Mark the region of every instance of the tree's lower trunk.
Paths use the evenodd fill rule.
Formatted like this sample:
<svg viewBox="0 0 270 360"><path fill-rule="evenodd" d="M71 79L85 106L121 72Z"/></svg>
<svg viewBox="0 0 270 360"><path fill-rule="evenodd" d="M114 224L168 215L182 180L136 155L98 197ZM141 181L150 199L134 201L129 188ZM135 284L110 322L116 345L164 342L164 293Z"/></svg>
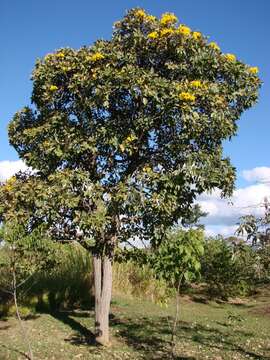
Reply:
<svg viewBox="0 0 270 360"><path fill-rule="evenodd" d="M111 297L112 289L112 267L111 260L107 256L101 257L94 256L93 260L94 266L94 272L95 294L95 330L96 340L99 344L104 345L109 345L109 314Z"/></svg>
<svg viewBox="0 0 270 360"><path fill-rule="evenodd" d="M179 321L180 303L180 289L182 280L182 276L181 276L178 282L177 290L176 295L176 302L175 315L173 323L171 330L171 358L174 359L175 357L174 351L175 349L175 340L178 322Z"/></svg>
<svg viewBox="0 0 270 360"><path fill-rule="evenodd" d="M28 348L28 356L29 360L34 360L32 349L30 343L29 339L28 341L28 336L25 328L24 328L22 320L20 314L17 299L17 290L16 275L14 270L13 273L13 298L16 311L16 315L20 325L23 339Z"/></svg>

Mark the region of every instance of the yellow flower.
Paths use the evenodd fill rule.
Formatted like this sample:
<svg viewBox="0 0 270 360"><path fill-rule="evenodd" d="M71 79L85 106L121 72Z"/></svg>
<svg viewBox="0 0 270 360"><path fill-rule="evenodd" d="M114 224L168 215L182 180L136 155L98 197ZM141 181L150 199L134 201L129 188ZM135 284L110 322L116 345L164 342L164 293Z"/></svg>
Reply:
<svg viewBox="0 0 270 360"><path fill-rule="evenodd" d="M158 38L158 33L155 31L150 33L146 36L150 39L154 39Z"/></svg>
<svg viewBox="0 0 270 360"><path fill-rule="evenodd" d="M57 52L56 57L60 58L64 58L65 57L64 53L60 52L61 53L58 53Z"/></svg>
<svg viewBox="0 0 270 360"><path fill-rule="evenodd" d="M214 42L210 42L209 44L209 48L210 47L215 50L220 51L220 47Z"/></svg>
<svg viewBox="0 0 270 360"><path fill-rule="evenodd" d="M160 34L161 37L166 36L167 36L171 35L174 31L173 29L169 28L164 28L166 29L161 29Z"/></svg>
<svg viewBox="0 0 270 360"><path fill-rule="evenodd" d="M148 166L144 166L142 170L144 170L142 171L148 173L151 172L151 168Z"/></svg>
<svg viewBox="0 0 270 360"><path fill-rule="evenodd" d="M181 34L186 36L190 35L191 31L192 30L188 27L183 25L180 25L178 28L178 30Z"/></svg>
<svg viewBox="0 0 270 360"><path fill-rule="evenodd" d="M106 57L102 54L103 53L97 52L95 53L90 56L89 55L89 60L93 62L100 61L98 60L102 60Z"/></svg>
<svg viewBox="0 0 270 360"><path fill-rule="evenodd" d="M225 57L227 60L232 62L236 60L236 58L234 54L226 54Z"/></svg>
<svg viewBox="0 0 270 360"><path fill-rule="evenodd" d="M201 88L203 85L200 80L195 80L190 82L190 86L194 88Z"/></svg>
<svg viewBox="0 0 270 360"><path fill-rule="evenodd" d="M147 17L146 15L146 20L149 21L153 22L154 21L156 20L156 17L152 15L148 15Z"/></svg>
<svg viewBox="0 0 270 360"><path fill-rule="evenodd" d="M259 71L258 67L250 67L248 70L249 72L253 74L257 74Z"/></svg>
<svg viewBox="0 0 270 360"><path fill-rule="evenodd" d="M50 91L54 91L58 90L58 87L55 85L51 85L49 89Z"/></svg>
<svg viewBox="0 0 270 360"><path fill-rule="evenodd" d="M180 100L184 101L193 102L196 100L195 96L193 94L186 92L181 92L179 95Z"/></svg>
<svg viewBox="0 0 270 360"><path fill-rule="evenodd" d="M126 138L126 142L128 143L132 142L138 138L134 135L132 134L130 135Z"/></svg>
<svg viewBox="0 0 270 360"><path fill-rule="evenodd" d="M4 186L4 189L8 191L12 190L13 186L16 182L16 178L17 177L13 176L11 178L7 180Z"/></svg>
<svg viewBox="0 0 270 360"><path fill-rule="evenodd" d="M139 18L142 19L146 17L146 12L145 14L144 10L140 9L141 10L137 10L134 15Z"/></svg>
<svg viewBox="0 0 270 360"><path fill-rule="evenodd" d="M196 40L198 40L202 38L202 34L200 32L196 32L196 31L192 33L192 37Z"/></svg>
<svg viewBox="0 0 270 360"><path fill-rule="evenodd" d="M161 25L165 26L173 24L177 22L178 20L176 16L172 13L166 13L162 15L160 22Z"/></svg>

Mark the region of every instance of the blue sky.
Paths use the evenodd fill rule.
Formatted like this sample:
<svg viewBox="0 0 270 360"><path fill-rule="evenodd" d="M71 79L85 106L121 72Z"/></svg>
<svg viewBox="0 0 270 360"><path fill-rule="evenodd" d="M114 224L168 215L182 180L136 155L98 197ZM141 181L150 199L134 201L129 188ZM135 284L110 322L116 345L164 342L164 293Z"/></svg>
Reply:
<svg viewBox="0 0 270 360"><path fill-rule="evenodd" d="M216 41L224 52L234 53L240 59L253 66L259 66L260 76L264 83L260 93L259 103L255 107L244 114L239 122L238 136L231 141L225 144L225 153L231 157L233 163L237 168L238 174L237 187L243 187L248 185L246 177L241 176L243 170L253 169L257 167L270 167L270 144L269 140L270 128L270 79L270 29L269 24L270 0L259 0L255 2L250 0L195 0L191 1L167 0L137 1L81 0L48 0L44 1L30 0L0 0L0 29L2 48L2 55L0 59L0 74L1 78L0 95L1 102L0 111L0 162L4 160L17 160L17 153L8 145L7 124L17 110L30 103L31 87L30 75L36 59L58 48L67 46L76 48L90 44L98 38L109 38L112 31L112 24L123 16L127 9L138 6L157 16L167 11L176 13L181 23L186 24L194 30L198 30L209 36L212 41Z"/></svg>

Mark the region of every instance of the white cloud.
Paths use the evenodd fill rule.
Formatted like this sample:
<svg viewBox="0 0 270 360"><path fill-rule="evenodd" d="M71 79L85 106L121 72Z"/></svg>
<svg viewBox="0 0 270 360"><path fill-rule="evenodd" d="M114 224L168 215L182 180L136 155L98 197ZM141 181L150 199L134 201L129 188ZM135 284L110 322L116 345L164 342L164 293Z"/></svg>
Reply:
<svg viewBox="0 0 270 360"><path fill-rule="evenodd" d="M11 161L9 160L3 160L5 161L0 161L0 181L5 181L16 173L20 171L24 171L28 169L27 167L22 160Z"/></svg>
<svg viewBox="0 0 270 360"><path fill-rule="evenodd" d="M218 225L207 225L205 231L206 236L214 236L218 234L225 236L223 237L227 237L233 235L234 235L235 232L237 228L237 225L228 226Z"/></svg>
<svg viewBox="0 0 270 360"><path fill-rule="evenodd" d="M203 210L208 213L207 217L201 220L205 225L207 235L221 234L225 236L233 235L237 227L236 225L240 217L244 215L253 214L260 217L264 212L263 200L266 196L270 201L270 183L260 183L236 189L230 199L220 199L220 190L215 190L210 194L205 193L198 198L198 202Z"/></svg>
<svg viewBox="0 0 270 360"><path fill-rule="evenodd" d="M270 182L270 167L256 167L250 170L244 170L242 173L243 178L248 181L253 182L251 181L264 182Z"/></svg>

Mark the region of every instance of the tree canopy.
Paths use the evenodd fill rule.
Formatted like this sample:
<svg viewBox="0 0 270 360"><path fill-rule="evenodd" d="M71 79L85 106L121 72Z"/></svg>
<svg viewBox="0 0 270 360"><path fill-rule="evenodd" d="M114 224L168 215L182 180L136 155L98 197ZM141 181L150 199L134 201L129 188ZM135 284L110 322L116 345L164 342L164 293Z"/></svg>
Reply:
<svg viewBox="0 0 270 360"><path fill-rule="evenodd" d="M258 69L245 64L232 54L223 54L217 44L211 42L201 33L179 23L174 14L164 13L160 20L141 9L132 9L115 25L111 40L98 40L92 45L78 49L62 48L37 61L32 77L33 82L32 105L17 112L9 125L9 136L10 142L27 165L35 169L36 173L19 175L2 185L0 192L0 211L2 220L18 216L30 230L41 223L46 223L54 238L80 240L83 245L95 253L105 252L112 254L115 247L130 238L140 237L157 245L162 241L168 227L190 216L191 206L196 196L215 187L221 189L223 195L230 195L234 187L235 171L228 158L223 157L222 141L236 135L237 121L242 113L256 102L260 81L257 75Z"/></svg>

